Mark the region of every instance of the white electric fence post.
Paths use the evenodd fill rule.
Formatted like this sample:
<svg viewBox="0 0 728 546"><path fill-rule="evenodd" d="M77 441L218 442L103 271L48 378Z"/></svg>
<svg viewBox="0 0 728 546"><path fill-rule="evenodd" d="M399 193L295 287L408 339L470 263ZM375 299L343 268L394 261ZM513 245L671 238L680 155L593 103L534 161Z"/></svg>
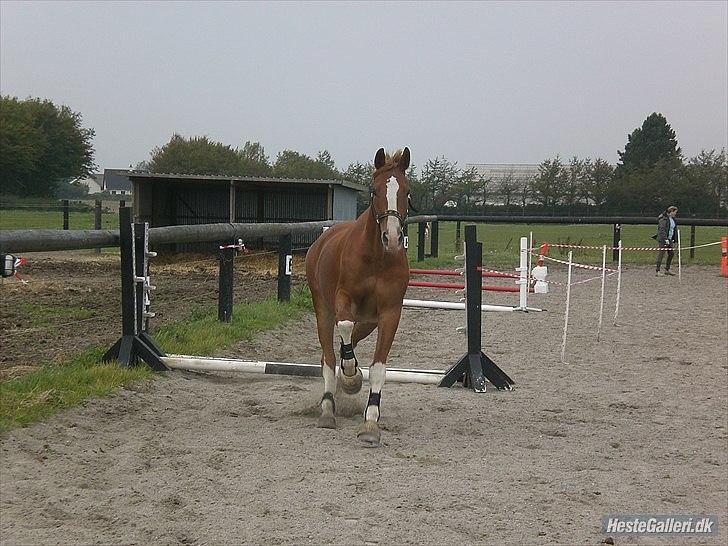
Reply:
<svg viewBox="0 0 728 546"><path fill-rule="evenodd" d="M565 362L565 353L567 334L569 314L570 302L571 281L572 273L572 257L573 251L569 250L568 265L567 288L566 298L564 328L563 332L561 352L561 363Z"/></svg>
<svg viewBox="0 0 728 546"><path fill-rule="evenodd" d="M621 290L621 283L622 261L622 243L621 238L618 243L618 260L617 283L617 288L615 308L615 312L613 321L613 325L616 326L619 311L619 307Z"/></svg>
<svg viewBox="0 0 728 546"><path fill-rule="evenodd" d="M528 264L528 273L527 277L528 281L528 286L531 287L531 273L532 263L533 241L533 231L529 231L529 241Z"/></svg>
<svg viewBox="0 0 728 546"><path fill-rule="evenodd" d="M677 229L677 239L678 267L678 272L679 282L681 282L681 242L680 231L681 230Z"/></svg>
<svg viewBox="0 0 728 546"><path fill-rule="evenodd" d="M597 336L597 341L600 341L600 336L602 324L603 317L604 299L605 290L606 268L606 260L607 248L605 244L603 247L602 272L601 289L600 304L598 325Z"/></svg>
<svg viewBox="0 0 728 546"><path fill-rule="evenodd" d="M520 295L519 302L520 309L525 311L527 308L527 301L529 286L527 275L529 270L528 265L528 257L530 254L528 250L528 241L526 237L520 237L520 267L518 268L519 274L519 279L518 281L520 290L519 295Z"/></svg>

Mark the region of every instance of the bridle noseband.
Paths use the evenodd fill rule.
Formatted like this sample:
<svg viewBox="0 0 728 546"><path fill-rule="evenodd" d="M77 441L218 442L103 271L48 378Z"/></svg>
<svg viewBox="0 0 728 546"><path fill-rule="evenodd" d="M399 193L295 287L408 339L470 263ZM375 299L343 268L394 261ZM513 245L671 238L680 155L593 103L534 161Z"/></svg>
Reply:
<svg viewBox="0 0 728 546"><path fill-rule="evenodd" d="M372 192L371 195L372 199L371 206L372 213L378 223L384 218L391 216L397 218L400 223L400 225L402 228L407 217L407 212L403 217L397 210L389 209L386 210L381 213L377 213L373 200L374 192Z"/></svg>

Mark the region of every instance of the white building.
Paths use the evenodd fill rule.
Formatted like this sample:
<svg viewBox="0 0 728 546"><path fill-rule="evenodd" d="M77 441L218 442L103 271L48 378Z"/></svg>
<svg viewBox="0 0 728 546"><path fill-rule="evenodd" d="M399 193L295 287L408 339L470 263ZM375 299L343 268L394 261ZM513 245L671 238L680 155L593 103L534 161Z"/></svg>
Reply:
<svg viewBox="0 0 728 546"><path fill-rule="evenodd" d="M105 169L103 176L103 191L111 195L132 196L132 185L128 175L130 169Z"/></svg>
<svg viewBox="0 0 728 546"><path fill-rule="evenodd" d="M80 184L85 185L88 189L89 194L99 193L102 192L103 184L103 174L99 173L95 173L87 177L80 177L75 179L70 183L75 184Z"/></svg>

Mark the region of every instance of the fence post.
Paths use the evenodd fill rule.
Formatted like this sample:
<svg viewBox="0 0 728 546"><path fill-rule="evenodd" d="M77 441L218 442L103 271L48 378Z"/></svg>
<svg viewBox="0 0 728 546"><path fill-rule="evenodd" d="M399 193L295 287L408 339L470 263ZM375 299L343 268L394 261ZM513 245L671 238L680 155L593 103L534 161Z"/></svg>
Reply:
<svg viewBox="0 0 728 546"><path fill-rule="evenodd" d="M619 252L618 248L620 240L622 239L621 234L621 224L614 224L613 229L613 262L617 262L619 259Z"/></svg>
<svg viewBox="0 0 728 546"><path fill-rule="evenodd" d="M279 237L278 254L278 286L277 297L278 301L290 301L291 287L292 263L292 238L290 233Z"/></svg>
<svg viewBox="0 0 728 546"><path fill-rule="evenodd" d="M694 259L695 248L696 229L696 228L695 224L691 225L690 234L690 260Z"/></svg>
<svg viewBox="0 0 728 546"><path fill-rule="evenodd" d="M94 230L100 230L102 226L102 200L95 200L94 226ZM101 247L97 247L95 250L96 255L101 253Z"/></svg>
<svg viewBox="0 0 728 546"><path fill-rule="evenodd" d="M219 259L219 283L218 306L218 320L221 322L231 322L233 311L233 289L234 285L233 278L234 268L235 248L224 248L220 250Z"/></svg>
<svg viewBox="0 0 728 546"><path fill-rule="evenodd" d="M437 220L436 220L431 223L431 248L430 253L431 257L437 258L439 251L439 224Z"/></svg>
<svg viewBox="0 0 728 546"><path fill-rule="evenodd" d="M456 223L455 238L455 249L456 253L461 251L460 245L461 247L461 221L457 221Z"/></svg>
<svg viewBox="0 0 728 546"><path fill-rule="evenodd" d="M63 230L69 230L69 200L67 199L63 199L62 201L63 217Z"/></svg>
<svg viewBox="0 0 728 546"><path fill-rule="evenodd" d="M417 257L417 261L420 262L424 260L425 254L425 234L426 222L418 222L418 234Z"/></svg>

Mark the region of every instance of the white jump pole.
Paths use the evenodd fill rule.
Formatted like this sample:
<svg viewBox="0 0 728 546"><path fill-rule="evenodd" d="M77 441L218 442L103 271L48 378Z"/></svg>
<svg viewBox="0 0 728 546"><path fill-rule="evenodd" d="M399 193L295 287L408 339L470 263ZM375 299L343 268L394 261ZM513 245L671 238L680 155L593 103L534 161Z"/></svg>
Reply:
<svg viewBox="0 0 728 546"><path fill-rule="evenodd" d="M529 285L528 278L529 269L528 264L528 257L530 254L528 250L528 239L525 237L520 237L520 262L518 270L519 276L518 282L520 290L519 293L519 306L522 310L527 308L527 301Z"/></svg>
<svg viewBox="0 0 728 546"><path fill-rule="evenodd" d="M681 230L677 229L677 239L678 267L678 274L679 282L681 282L681 242L680 231Z"/></svg>
<svg viewBox="0 0 728 546"><path fill-rule="evenodd" d="M280 362L250 361L220 358L203 358L195 356L179 355L172 355L159 358L168 368L202 372L240 372L256 374L270 374L300 376L321 377L321 364L299 364ZM417 383L426 384L438 384L444 376L444 371L387 368L386 373L387 382ZM363 366L361 369L364 379L368 381L369 369Z"/></svg>
<svg viewBox="0 0 728 546"><path fill-rule="evenodd" d="M605 290L606 268L606 245L603 245L602 275L601 284L601 289L600 304L598 325L597 336L597 341L601 340L600 339L600 335L603 317L604 297Z"/></svg>
<svg viewBox="0 0 728 546"><path fill-rule="evenodd" d="M413 308L423 308L447 310L466 310L466 304L461 302L450 302L408 299L403 299L403 306ZM481 304L481 311L488 312L503 312L526 311L541 312L543 309L527 307L524 310L519 307Z"/></svg>
<svg viewBox="0 0 728 546"><path fill-rule="evenodd" d="M617 283L617 288L615 308L615 312L613 321L613 325L616 327L619 310L621 287L622 258L622 243L621 238L618 243L618 260Z"/></svg>
<svg viewBox="0 0 728 546"><path fill-rule="evenodd" d="M561 352L561 363L565 362L565 353L567 334L569 314L572 271L572 257L573 251L570 249L568 259L568 266L567 287L565 309L565 316Z"/></svg>

